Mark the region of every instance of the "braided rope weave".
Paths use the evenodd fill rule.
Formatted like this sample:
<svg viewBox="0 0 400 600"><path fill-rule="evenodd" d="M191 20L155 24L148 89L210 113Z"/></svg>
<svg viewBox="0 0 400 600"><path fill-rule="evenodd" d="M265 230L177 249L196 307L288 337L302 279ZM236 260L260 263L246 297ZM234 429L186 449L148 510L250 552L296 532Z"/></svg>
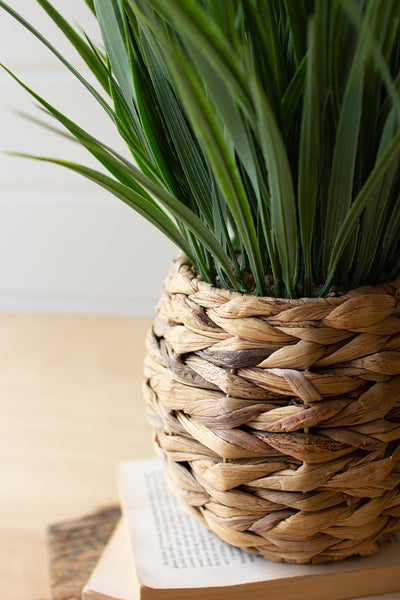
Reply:
<svg viewBox="0 0 400 600"><path fill-rule="evenodd" d="M256 297L219 289L197 279L189 263L181 255L172 267L165 284L156 319L148 337L145 367L145 393L157 451L162 455L174 493L187 510L224 541L272 560L299 563L339 560L355 554L365 556L375 553L389 534L400 527L400 281L376 287L362 287L342 296L294 300Z"/></svg>

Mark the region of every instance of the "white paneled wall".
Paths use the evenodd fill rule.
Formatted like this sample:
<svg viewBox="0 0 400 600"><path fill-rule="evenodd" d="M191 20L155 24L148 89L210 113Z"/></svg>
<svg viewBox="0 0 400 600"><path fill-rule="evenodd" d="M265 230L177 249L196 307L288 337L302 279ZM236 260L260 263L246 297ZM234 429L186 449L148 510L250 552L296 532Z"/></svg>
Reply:
<svg viewBox="0 0 400 600"><path fill-rule="evenodd" d="M93 184L63 168L16 157L0 155L0 310L133 314L152 314L169 262L176 252L172 244L128 207ZM32 88L93 134L121 152L126 152L108 119L84 89L45 48L7 14L0 10L0 60ZM21 151L84 162L88 165L97 166L93 158L75 144L30 122L18 113L28 113L44 119L30 97L5 72L0 72L0 151ZM88 77L85 66L35 0L8 0L10 5L36 26ZM53 5L72 22L78 22L95 41L100 39L96 23L83 0L53 0Z"/></svg>

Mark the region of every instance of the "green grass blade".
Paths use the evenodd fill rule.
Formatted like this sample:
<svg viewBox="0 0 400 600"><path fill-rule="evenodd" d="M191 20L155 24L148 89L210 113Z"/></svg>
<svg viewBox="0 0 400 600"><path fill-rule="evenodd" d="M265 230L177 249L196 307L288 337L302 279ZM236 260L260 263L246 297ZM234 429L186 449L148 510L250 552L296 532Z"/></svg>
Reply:
<svg viewBox="0 0 400 600"><path fill-rule="evenodd" d="M320 114L320 99L317 62L318 58L317 53L322 50L316 47L315 23L313 19L309 23L309 38L306 79L301 120L301 132L299 152L298 204L300 233L304 259L305 278L305 296L311 296L312 284L313 277L311 252L318 190L318 183L320 147L319 119L315 116Z"/></svg>
<svg viewBox="0 0 400 600"><path fill-rule="evenodd" d="M306 75L307 56L304 56L288 86L281 101L282 119L284 126L284 137L287 138L293 122L295 112L302 100L303 93Z"/></svg>
<svg viewBox="0 0 400 600"><path fill-rule="evenodd" d="M256 102L257 116L257 129L259 133L260 143L263 149L267 168L270 194L270 203L271 225L282 269L282 277L286 287L286 291L289 296L294 298L297 273L298 249L298 243L296 209L291 171L284 142L270 106L258 84L255 82L253 86L253 94Z"/></svg>
<svg viewBox="0 0 400 600"><path fill-rule="evenodd" d="M212 191L213 187L212 176L208 168L205 157L191 128L182 107L172 89L165 73L156 57L152 53L150 48L146 47L144 51L149 71L148 72L154 92L149 102L157 102L156 109L163 112L164 126L170 139L169 143L176 155L180 170L184 173L187 183L185 195L192 196L207 225L212 226L213 220Z"/></svg>
<svg viewBox="0 0 400 600"><path fill-rule="evenodd" d="M196 207L191 203L187 188L184 184L184 179L181 175L182 170L173 145L165 124L165 115L158 102L156 93L149 74L144 64L138 48L132 45L129 49L129 56L135 93L135 100L137 112L146 141L162 181L166 188L174 195L189 205L197 213Z"/></svg>
<svg viewBox="0 0 400 600"><path fill-rule="evenodd" d="M304 0L284 0L284 3L289 23L291 36L293 41L293 46L296 63L299 67L307 50L307 12Z"/></svg>
<svg viewBox="0 0 400 600"><path fill-rule="evenodd" d="M84 0L86 4L93 14L94 15L95 15L95 11L94 2L93 0Z"/></svg>
<svg viewBox="0 0 400 600"><path fill-rule="evenodd" d="M382 180L393 164L399 161L400 145L400 131L395 136L392 141L377 161L375 166L367 180L358 194L347 215L339 231L335 241L327 271L327 276L323 288L319 291L321 296L327 293L330 286L338 263L348 243L358 226L359 219L371 197Z"/></svg>
<svg viewBox="0 0 400 600"><path fill-rule="evenodd" d="M284 91L287 87L288 75L283 58L275 12L271 2L265 2L259 3L249 2L244 4L244 10L246 18L248 40L243 50L246 60L246 72L255 72L273 109L280 127L283 131L283 119L281 113L281 101ZM249 114L249 119L254 118Z"/></svg>
<svg viewBox="0 0 400 600"><path fill-rule="evenodd" d="M251 136L249 130L246 126L243 114L240 108L235 102L230 93L229 88L219 74L203 57L196 49L192 47L191 51L195 59L193 64L196 64L198 73L201 75L208 94L211 96L226 133L230 136L232 144L250 179L255 193L259 194L259 188L255 158L255 153Z"/></svg>
<svg viewBox="0 0 400 600"><path fill-rule="evenodd" d="M159 12L167 21L171 23L184 38L190 40L203 54L229 84L243 108L251 113L252 100L246 82L246 75L242 66L238 61L238 57L232 52L232 48L217 25L211 21L201 4L195 0L175 0L171 2L167 0L146 0L146 5L151 6ZM140 7L140 2L128 0L133 9L137 12L137 3Z"/></svg>
<svg viewBox="0 0 400 600"><path fill-rule="evenodd" d="M67 21L54 7L48 0L36 0L40 5L59 28L78 52L105 91L109 94L108 78L103 69L101 63L99 65L99 56L94 53L92 49L82 38Z"/></svg>
<svg viewBox="0 0 400 600"><path fill-rule="evenodd" d="M241 41L238 28L238 10L241 11L241 6L234 1L226 2L219 0L207 0L206 5L209 11L210 19L216 23L221 30L225 38L229 40L233 48L238 52Z"/></svg>
<svg viewBox="0 0 400 600"><path fill-rule="evenodd" d="M131 67L127 50L124 41L125 36L124 33L122 19L119 6L115 0L94 0L95 9L105 49L110 62L112 71L121 88L126 103L131 112L133 118L136 122L137 116L135 102L134 104L135 93L132 78Z"/></svg>
<svg viewBox="0 0 400 600"><path fill-rule="evenodd" d="M360 33L362 28L368 45L368 50L376 63L387 91L387 93L391 100L392 104L396 111L398 120L400 121L400 98L393 81L388 65L376 39L372 29L363 17L358 4L353 0L337 0L348 17ZM368 8L372 11L377 0L369 0ZM383 0L383 4L387 1Z"/></svg>
<svg viewBox="0 0 400 600"><path fill-rule="evenodd" d="M261 193L258 204L258 214L260 219L269 260L271 265L271 269L274 281L274 289L276 297L281 297L283 293L282 284L282 278L281 267L274 243L272 226L271 226L270 203L270 195L265 183L266 182L262 182Z"/></svg>
<svg viewBox="0 0 400 600"><path fill-rule="evenodd" d="M114 110L116 117L116 126L122 138L126 143L136 162L146 175L157 181L161 181L161 177L154 162L149 157L140 141L136 136L133 129L128 109L119 86L109 68L107 64L103 63L100 56L99 58L104 71L109 81L109 90L114 106ZM87 38L89 45L97 56L97 50L92 44L89 38Z"/></svg>
<svg viewBox="0 0 400 600"><path fill-rule="evenodd" d="M354 286L367 278L379 247L382 232L389 209L392 196L390 192L397 175L399 165L395 163L388 171L377 188L369 203L367 204L360 229L358 250L354 276ZM395 113L392 109L384 128L377 156L378 160L395 136L399 128L397 122Z"/></svg>
<svg viewBox="0 0 400 600"><path fill-rule="evenodd" d="M135 92L128 50L125 45L125 36L122 15L118 4L116 0L94 0L95 9L107 55L111 65L111 68L119 85L127 108L131 119L131 126L134 127L135 133L149 156L151 155L142 127L138 113L136 104Z"/></svg>
<svg viewBox="0 0 400 600"><path fill-rule="evenodd" d="M18 13L2 0L0 0L0 8L4 9L9 14L22 25L56 56L59 61L74 75L96 100L112 120L114 123L116 120L116 116L113 110L96 89L76 70L70 62L66 60L64 56L35 28Z"/></svg>
<svg viewBox="0 0 400 600"><path fill-rule="evenodd" d="M340 111L333 155L326 212L326 221L324 231L324 256L325 264L328 264L336 237L351 206L356 163L358 140L361 119L363 92L364 71L366 54L365 36L360 36L348 78Z"/></svg>
<svg viewBox="0 0 400 600"><path fill-rule="evenodd" d="M366 66L365 79L368 84L364 88L363 109L363 117L360 130L360 176L363 180L373 165L376 155L376 146L370 140L379 139L382 125L381 117L382 79L380 71L373 54L369 53ZM400 12L400 2L396 0L374 0L371 5L371 16L369 22L369 27L385 60L389 62L393 51L399 26Z"/></svg>

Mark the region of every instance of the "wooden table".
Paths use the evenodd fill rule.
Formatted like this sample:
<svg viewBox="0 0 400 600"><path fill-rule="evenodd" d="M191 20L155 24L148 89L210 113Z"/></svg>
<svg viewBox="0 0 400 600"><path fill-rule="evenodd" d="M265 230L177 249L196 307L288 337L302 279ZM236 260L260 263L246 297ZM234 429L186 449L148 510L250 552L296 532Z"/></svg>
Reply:
<svg viewBox="0 0 400 600"><path fill-rule="evenodd" d="M145 421L145 408L141 391L144 339L151 320L120 317L93 317L1 314L0 320L0 600L37 600L49 597L45 535L47 525L61 520L80 516L101 506L117 502L116 466L119 461L153 455L150 430Z"/></svg>

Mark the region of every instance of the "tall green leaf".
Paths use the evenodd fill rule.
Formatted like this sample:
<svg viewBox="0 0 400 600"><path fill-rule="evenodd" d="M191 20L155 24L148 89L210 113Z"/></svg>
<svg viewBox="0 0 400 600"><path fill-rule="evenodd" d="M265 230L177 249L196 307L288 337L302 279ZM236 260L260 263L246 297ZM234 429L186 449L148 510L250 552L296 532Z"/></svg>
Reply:
<svg viewBox="0 0 400 600"><path fill-rule="evenodd" d="M320 144L320 121L315 116L320 114L320 94L318 78L318 67L319 53L323 52L322 48L316 46L316 40L315 23L313 19L309 21L309 37L306 79L301 124L301 132L299 152L298 204L300 233L304 257L305 279L305 295L310 296L311 294L313 276L311 251L313 238L313 232L318 191L318 183Z"/></svg>
<svg viewBox="0 0 400 600"><path fill-rule="evenodd" d="M254 81L253 92L256 103L257 117L257 124L260 135L260 140L263 150L268 173L268 179L270 194L271 226L281 264L283 280L286 286L286 291L289 297L294 297L297 274L298 243L296 209L291 172L284 142L270 106L258 84Z"/></svg>
<svg viewBox="0 0 400 600"><path fill-rule="evenodd" d="M344 94L342 105L340 111L333 155L329 189L327 203L324 243L324 256L325 264L329 263L334 242L352 203L353 183L354 179L358 140L361 118L363 91L364 70L366 54L366 43L365 36L361 34L354 55Z"/></svg>

